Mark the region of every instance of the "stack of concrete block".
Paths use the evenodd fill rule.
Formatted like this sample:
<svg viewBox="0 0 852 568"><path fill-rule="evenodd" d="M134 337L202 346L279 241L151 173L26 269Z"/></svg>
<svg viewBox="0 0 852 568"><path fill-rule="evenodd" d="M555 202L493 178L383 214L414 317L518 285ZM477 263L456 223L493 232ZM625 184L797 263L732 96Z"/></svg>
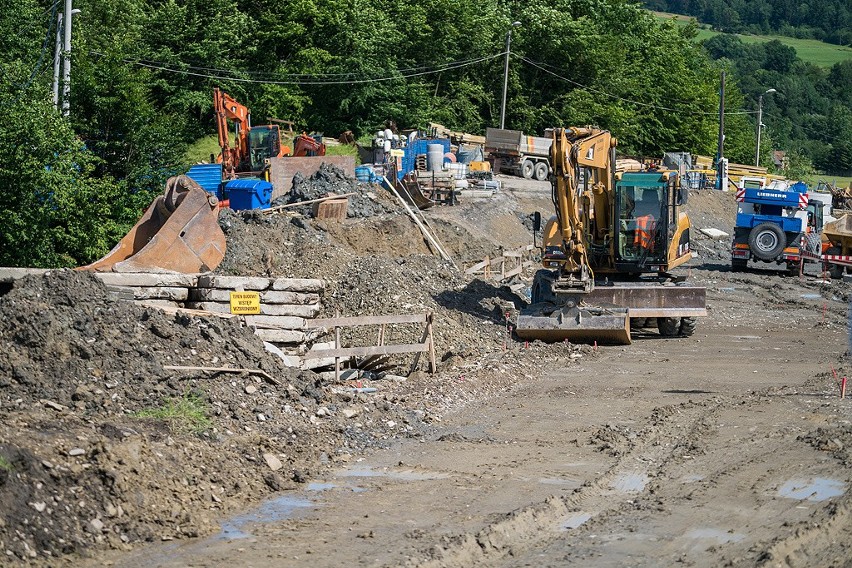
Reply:
<svg viewBox="0 0 852 568"><path fill-rule="evenodd" d="M304 343L307 338L304 328L305 320L315 318L321 311L320 296L325 284L323 280L314 279L273 278L208 275L200 275L196 287L189 290L189 298L184 307L219 313L230 313L230 291L257 291L260 297L260 315L243 315L247 326L254 328L257 335L263 340L271 343L292 346Z"/></svg>
<svg viewBox="0 0 852 568"><path fill-rule="evenodd" d="M305 343L322 334L323 330L305 330L305 320L317 317L321 310L320 297L326 283L321 279L305 279L227 276L209 274L141 273L94 273L106 286L111 297L116 300L129 300L169 310L188 309L202 310L226 316L230 314L230 291L258 291L260 299L260 314L239 316L263 340L291 353L298 352ZM10 283L29 274L44 274L47 270L23 268L0 268L0 284Z"/></svg>

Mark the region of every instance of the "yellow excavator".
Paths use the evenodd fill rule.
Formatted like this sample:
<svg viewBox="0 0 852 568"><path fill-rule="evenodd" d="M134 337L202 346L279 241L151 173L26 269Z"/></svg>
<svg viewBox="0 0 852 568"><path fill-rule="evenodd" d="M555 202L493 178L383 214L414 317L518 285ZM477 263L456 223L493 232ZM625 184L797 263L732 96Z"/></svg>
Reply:
<svg viewBox="0 0 852 568"><path fill-rule="evenodd" d="M685 285L685 279L668 272L693 258L689 246L689 218L681 209L687 198L687 190L679 185L676 172L656 171L615 173L615 148L618 141L606 130L573 127L553 129L550 153L552 196L556 214L547 222L542 236L541 255L544 268L536 273L531 292L531 304L519 314L516 333L523 339L563 340L625 344L631 343L631 320L637 327L655 323L661 335L669 337L693 335L697 317L706 315L706 292L704 288ZM534 224L535 232L541 231L541 215L536 213Z"/></svg>

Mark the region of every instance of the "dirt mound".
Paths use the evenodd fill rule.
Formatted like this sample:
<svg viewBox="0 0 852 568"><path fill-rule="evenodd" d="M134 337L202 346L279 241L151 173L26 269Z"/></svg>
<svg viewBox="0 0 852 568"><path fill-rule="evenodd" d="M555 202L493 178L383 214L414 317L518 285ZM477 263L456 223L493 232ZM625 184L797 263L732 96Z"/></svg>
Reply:
<svg viewBox="0 0 852 568"><path fill-rule="evenodd" d="M272 204L273 206L319 199L331 193L341 194L356 193L348 198L347 217L369 217L399 211L401 206L382 190L371 184L361 183L348 177L341 168L324 162L317 171L309 177L297 172L293 179L293 185L289 194L278 199ZM307 217L312 217L312 209L311 205L295 207L298 212Z"/></svg>

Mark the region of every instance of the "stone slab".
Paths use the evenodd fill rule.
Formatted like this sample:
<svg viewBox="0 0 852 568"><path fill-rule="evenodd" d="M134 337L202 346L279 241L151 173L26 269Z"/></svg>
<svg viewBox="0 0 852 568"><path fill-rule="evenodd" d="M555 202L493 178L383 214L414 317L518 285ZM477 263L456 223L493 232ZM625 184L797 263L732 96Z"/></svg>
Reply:
<svg viewBox="0 0 852 568"><path fill-rule="evenodd" d="M315 304L319 303L319 295L315 293L305 293L265 290L267 291L259 290L261 302L272 304L294 304L298 305ZM189 294L191 301L197 301L229 302L231 290L227 290L211 288L199 288L191 290Z"/></svg>
<svg viewBox="0 0 852 568"><path fill-rule="evenodd" d="M261 311L261 315L280 316L293 316L305 318L315 318L319 313L320 309L318 305L296 305L274 304L265 304L261 303L260 307ZM186 308L197 309L219 313L230 313L230 303L206 302L187 302Z"/></svg>
<svg viewBox="0 0 852 568"><path fill-rule="evenodd" d="M250 327L299 330L304 327L305 319L301 317L287 316L276 316L253 315L249 316L244 316L246 325Z"/></svg>
<svg viewBox="0 0 852 568"><path fill-rule="evenodd" d="M305 334L299 331L275 329L255 329L255 334L264 341L272 343L277 343L298 344L303 342L305 338Z"/></svg>

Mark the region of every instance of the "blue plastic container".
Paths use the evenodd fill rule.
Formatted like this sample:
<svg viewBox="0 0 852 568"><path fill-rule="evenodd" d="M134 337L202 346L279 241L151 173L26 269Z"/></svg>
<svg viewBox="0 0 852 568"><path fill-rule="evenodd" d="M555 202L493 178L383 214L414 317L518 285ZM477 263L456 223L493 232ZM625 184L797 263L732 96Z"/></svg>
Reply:
<svg viewBox="0 0 852 568"><path fill-rule="evenodd" d="M196 164L191 167L186 175L192 179L208 192L213 194L222 199L221 191L222 179L222 164Z"/></svg>
<svg viewBox="0 0 852 568"><path fill-rule="evenodd" d="M360 182L370 182L373 175L373 170L371 165L363 165L355 167L355 171L356 179Z"/></svg>
<svg viewBox="0 0 852 568"><path fill-rule="evenodd" d="M268 209L270 207L273 188L272 184L263 180L257 179L240 179L230 181L225 184L225 193L230 202L230 208L233 210Z"/></svg>

